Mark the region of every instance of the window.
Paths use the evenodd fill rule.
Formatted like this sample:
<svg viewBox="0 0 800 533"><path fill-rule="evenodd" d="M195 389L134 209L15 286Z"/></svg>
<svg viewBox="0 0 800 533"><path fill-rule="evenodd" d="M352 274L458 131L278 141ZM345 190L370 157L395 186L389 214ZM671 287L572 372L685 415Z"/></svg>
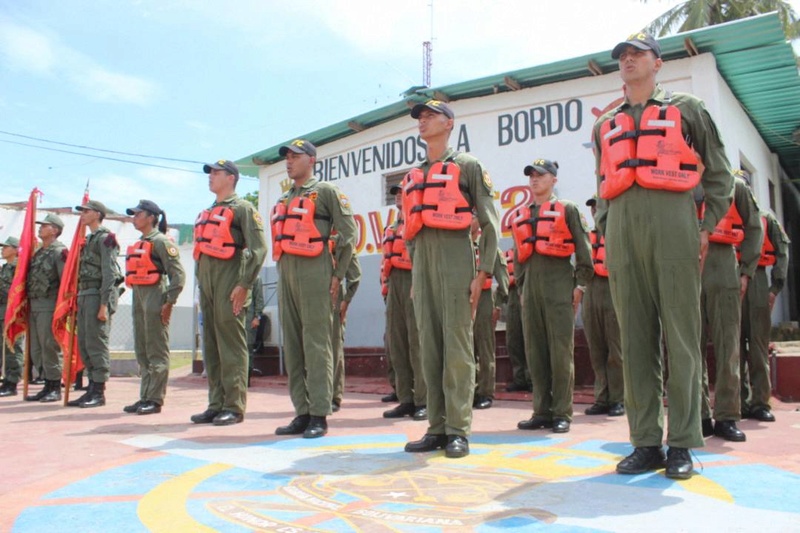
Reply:
<svg viewBox="0 0 800 533"><path fill-rule="evenodd" d="M389 192L392 187L396 185L399 186L403 178L408 171L404 170L405 171L397 172L385 175L385 190L384 188L385 198L384 205L389 206L395 206L395 197Z"/></svg>

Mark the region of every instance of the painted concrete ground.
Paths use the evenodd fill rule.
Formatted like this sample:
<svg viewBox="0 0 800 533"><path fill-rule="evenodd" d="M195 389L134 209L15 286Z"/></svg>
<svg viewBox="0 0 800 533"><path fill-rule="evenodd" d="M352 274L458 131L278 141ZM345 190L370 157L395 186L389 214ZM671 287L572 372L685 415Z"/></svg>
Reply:
<svg viewBox="0 0 800 533"><path fill-rule="evenodd" d="M109 387L107 407L85 410L22 402L19 397L0 401L0 424L7 436L0 443L0 531L162 532L329 531L396 532L489 531L709 531L800 531L800 413L796 404L776 404L777 423L741 422L749 441L735 444L712 438L694 455L697 474L689 481L670 481L659 472L638 476L616 476L615 463L630 451L625 418L586 417L580 404L570 434L516 431L516 422L531 415L529 402L500 401L492 409L475 412L469 457L449 460L442 453L408 454L402 451L404 443L425 433L425 422L384 420L380 415L386 407L375 394L348 393L342 411L329 419L329 436L314 440L274 436L274 429L293 417L286 389L266 380L251 390L246 422L232 427L197 426L187 422L190 415L205 409L205 382L196 376L173 379L164 413L150 416L125 415L120 408L137 397L137 379L114 379Z"/></svg>

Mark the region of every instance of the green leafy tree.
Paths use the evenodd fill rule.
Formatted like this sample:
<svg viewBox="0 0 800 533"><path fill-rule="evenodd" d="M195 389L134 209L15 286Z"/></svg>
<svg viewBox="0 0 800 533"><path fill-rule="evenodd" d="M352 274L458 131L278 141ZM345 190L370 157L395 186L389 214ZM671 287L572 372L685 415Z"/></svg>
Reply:
<svg viewBox="0 0 800 533"><path fill-rule="evenodd" d="M258 208L258 201L259 199L258 192L257 190L252 192L246 193L244 194L243 198L251 203L257 208Z"/></svg>
<svg viewBox="0 0 800 533"><path fill-rule="evenodd" d="M787 39L797 38L800 34L800 24L794 11L789 2L780 0L687 0L671 8L647 25L644 30L656 36L664 36L674 33L683 32L718 24L737 20L761 14L777 11L783 26Z"/></svg>

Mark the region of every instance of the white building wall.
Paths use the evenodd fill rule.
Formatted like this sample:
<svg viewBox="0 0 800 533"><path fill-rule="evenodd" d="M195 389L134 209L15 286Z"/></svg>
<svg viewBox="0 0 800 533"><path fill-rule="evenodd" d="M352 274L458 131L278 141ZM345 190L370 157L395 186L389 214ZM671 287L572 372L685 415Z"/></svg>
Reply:
<svg viewBox="0 0 800 533"><path fill-rule="evenodd" d="M622 84L617 71L608 74L482 97L455 101L451 105L457 118L450 145L470 152L481 160L490 173L495 186L497 207L503 222L510 209L529 200L528 181L521 170L536 157L557 160L560 166L556 191L559 196L578 203L587 220L592 220L584 202L596 192L595 163L590 143L593 124L598 116L618 103L622 95ZM366 275L350 309L357 316L362 309L370 327L361 329L356 316L348 321L347 346L382 346L383 327L376 327L375 320L383 308L378 285L379 244L383 228L394 216L394 208L386 205L386 175L407 171L424 157L424 149L417 139L416 121L406 116L322 146L318 147L318 164L323 166L324 178L337 185L350 198L360 230L357 250ZM741 153L755 170L757 199L763 204L768 203L767 178L773 175L774 158L771 154L717 70L713 54L666 62L657 78L667 89L678 92L691 92L705 100L708 110L719 126L731 164L738 168ZM260 168L260 208L265 219L284 187L289 185L283 161ZM404 149L405 161L379 169L367 161L374 148L385 150L387 145L413 147L413 155ZM275 280L274 263L267 258L268 279ZM351 163L349 176L343 171L339 156ZM500 245L505 248L512 244L507 233ZM354 171L354 162L359 162L359 171Z"/></svg>

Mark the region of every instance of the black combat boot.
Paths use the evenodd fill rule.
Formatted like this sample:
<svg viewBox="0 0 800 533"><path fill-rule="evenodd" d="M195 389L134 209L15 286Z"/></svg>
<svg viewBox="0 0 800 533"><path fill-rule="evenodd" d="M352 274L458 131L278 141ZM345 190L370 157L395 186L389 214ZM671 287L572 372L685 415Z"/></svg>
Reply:
<svg viewBox="0 0 800 533"><path fill-rule="evenodd" d="M89 380L87 389L85 393L76 399L68 401L67 404L68 407L80 407L82 402L86 401L90 396L93 393L95 385L93 381Z"/></svg>
<svg viewBox="0 0 800 533"><path fill-rule="evenodd" d="M101 383L93 383L94 387L88 398L80 403L79 406L82 408L90 408L104 406L105 404L105 398L104 394L105 388L105 382Z"/></svg>
<svg viewBox="0 0 800 533"><path fill-rule="evenodd" d="M49 391L39 400L42 403L56 402L62 400L61 391L61 383L60 379L56 380L46 380L46 387L50 387Z"/></svg>
<svg viewBox="0 0 800 533"><path fill-rule="evenodd" d="M14 396L17 395L17 383L13 383L5 381L0 389L0 397Z"/></svg>
<svg viewBox="0 0 800 533"><path fill-rule="evenodd" d="M39 401L43 398L49 393L52 386L51 385L50 381L44 381L44 387L37 394L33 395L29 395L25 397L25 401Z"/></svg>

